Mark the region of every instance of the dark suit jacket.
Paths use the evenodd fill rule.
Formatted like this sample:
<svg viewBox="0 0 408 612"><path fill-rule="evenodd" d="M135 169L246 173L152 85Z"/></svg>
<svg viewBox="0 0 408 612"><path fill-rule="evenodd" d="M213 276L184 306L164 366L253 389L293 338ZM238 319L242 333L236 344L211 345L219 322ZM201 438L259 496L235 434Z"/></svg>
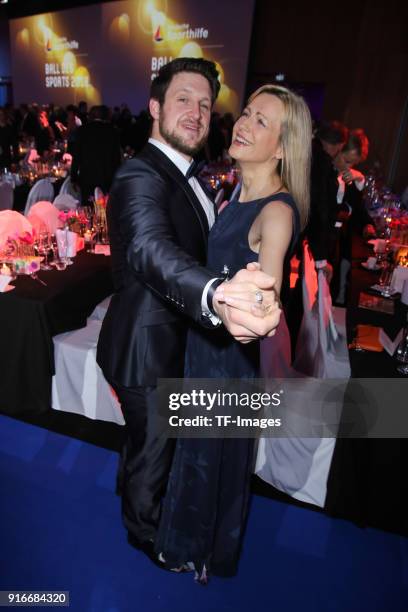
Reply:
<svg viewBox="0 0 408 612"><path fill-rule="evenodd" d="M78 128L74 147L71 174L72 180L79 183L81 190L84 194L92 194L96 186L100 187L105 193L109 192L116 171L121 161L121 154L119 134L118 130L110 123L101 121L92 121Z"/></svg>
<svg viewBox="0 0 408 612"><path fill-rule="evenodd" d="M115 292L103 323L98 345L97 360L108 380L129 387L155 385L158 377L183 377L186 332L192 320L208 326L202 316L201 307L202 292L206 284L214 275L205 269L208 222L202 207L186 179L174 164L155 146L148 144L138 157L124 163L116 175L108 203L108 219Z"/></svg>
<svg viewBox="0 0 408 612"><path fill-rule="evenodd" d="M348 212L349 217L343 223L340 234L340 254L344 259L351 260L352 239L353 235L357 233L361 235L366 225L373 224L373 220L366 209L363 198L363 193L359 191L353 182L346 186L342 205L337 208Z"/></svg>
<svg viewBox="0 0 408 612"><path fill-rule="evenodd" d="M313 256L315 260L331 259L331 250L335 227L334 229L337 209L337 194L338 188L337 175L330 157L324 150L319 140L314 139L312 151L311 184L310 216L307 228L306 233Z"/></svg>

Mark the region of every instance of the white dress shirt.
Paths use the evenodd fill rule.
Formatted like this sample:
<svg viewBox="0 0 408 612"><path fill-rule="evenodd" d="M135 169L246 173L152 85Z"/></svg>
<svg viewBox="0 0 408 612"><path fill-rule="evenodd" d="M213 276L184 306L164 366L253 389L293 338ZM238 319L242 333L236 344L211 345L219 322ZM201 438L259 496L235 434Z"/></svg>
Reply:
<svg viewBox="0 0 408 612"><path fill-rule="evenodd" d="M149 143L155 146L165 154L174 164L185 177L191 164L183 156L183 155L170 146L153 138L149 138ZM206 215L210 230L215 221L214 203L208 198L196 177L190 177L188 181L199 201ZM214 315L209 309L207 303L207 295L210 287L217 278L209 280L204 288L201 301L201 306L203 314L215 325L219 325L221 322L218 316Z"/></svg>
<svg viewBox="0 0 408 612"><path fill-rule="evenodd" d="M152 138L149 138L149 142L161 150L176 166L185 177L191 164L183 156L183 155L168 145L162 142ZM190 177L188 181L199 201L206 215L210 230L215 220L214 205L205 193L196 177Z"/></svg>

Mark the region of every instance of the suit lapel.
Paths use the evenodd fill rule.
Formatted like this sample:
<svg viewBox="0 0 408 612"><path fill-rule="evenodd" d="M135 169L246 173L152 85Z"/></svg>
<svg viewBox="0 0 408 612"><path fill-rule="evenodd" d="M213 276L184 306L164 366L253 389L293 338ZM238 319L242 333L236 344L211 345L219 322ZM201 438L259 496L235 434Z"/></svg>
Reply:
<svg viewBox="0 0 408 612"><path fill-rule="evenodd" d="M154 163L159 166L167 174L179 185L184 192L188 201L195 211L198 221L200 225L206 247L207 247L207 242L209 230L207 217L200 202L186 178L173 162L161 151L156 147L148 143L143 151L149 157L153 158Z"/></svg>
<svg viewBox="0 0 408 612"><path fill-rule="evenodd" d="M218 210L214 200L214 195L213 191L209 189L207 185L201 178L197 177L198 182L199 182L201 187L211 202L213 206L214 214L216 219L218 215Z"/></svg>

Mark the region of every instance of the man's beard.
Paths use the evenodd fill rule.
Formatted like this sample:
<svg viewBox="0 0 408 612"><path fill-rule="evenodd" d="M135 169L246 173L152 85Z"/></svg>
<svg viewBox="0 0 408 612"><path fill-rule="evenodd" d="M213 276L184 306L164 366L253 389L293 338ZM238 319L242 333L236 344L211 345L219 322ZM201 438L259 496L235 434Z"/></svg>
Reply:
<svg viewBox="0 0 408 612"><path fill-rule="evenodd" d="M166 128L163 120L160 114L159 121L159 131L164 140L174 149L181 153L193 157L201 150L204 145L207 137L206 133L195 145L189 145L184 142L178 135L173 132L169 132Z"/></svg>

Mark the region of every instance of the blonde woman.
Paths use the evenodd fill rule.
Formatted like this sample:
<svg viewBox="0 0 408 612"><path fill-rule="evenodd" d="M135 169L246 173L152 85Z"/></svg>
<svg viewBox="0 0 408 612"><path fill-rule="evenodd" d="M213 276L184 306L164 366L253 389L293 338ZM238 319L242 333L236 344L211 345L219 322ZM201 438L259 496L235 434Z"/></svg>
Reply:
<svg viewBox="0 0 408 612"><path fill-rule="evenodd" d="M217 277L224 269L231 275L250 262L259 262L261 268L276 278L277 294L285 293L289 278L289 257L300 231L304 227L309 207L309 181L311 138L310 114L304 100L286 88L274 85L265 85L253 93L234 127L229 153L238 163L243 178L240 195L223 210L210 233L207 264ZM205 584L209 573L226 576L235 575L247 515L250 479L253 462L253 440L245 439L186 439L178 440L156 545L159 558L168 569L183 568L187 562L194 565L197 580ZM193 331L188 335L185 376L192 378L257 378L259 371L259 343L241 344L231 339L220 329L210 332ZM230 305L236 305L245 297L238 294L224 299Z"/></svg>

